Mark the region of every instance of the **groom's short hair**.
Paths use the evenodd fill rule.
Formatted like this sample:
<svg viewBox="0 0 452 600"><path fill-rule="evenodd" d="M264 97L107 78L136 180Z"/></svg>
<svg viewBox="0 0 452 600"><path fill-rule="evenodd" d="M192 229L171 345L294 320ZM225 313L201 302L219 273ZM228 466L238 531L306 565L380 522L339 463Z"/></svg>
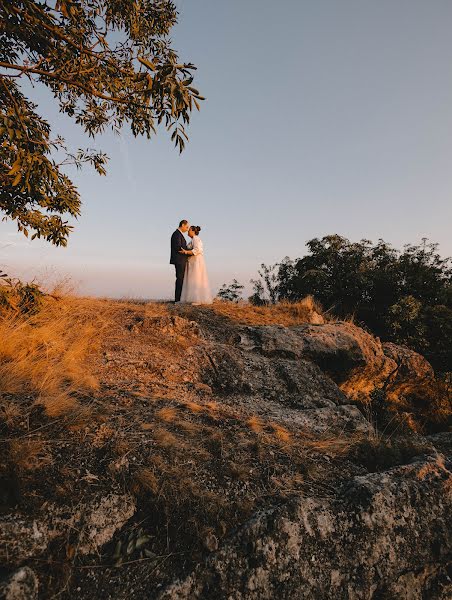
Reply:
<svg viewBox="0 0 452 600"><path fill-rule="evenodd" d="M184 219L185 220L181 220L179 224L179 227L183 227L181 226L188 224L188 221Z"/></svg>

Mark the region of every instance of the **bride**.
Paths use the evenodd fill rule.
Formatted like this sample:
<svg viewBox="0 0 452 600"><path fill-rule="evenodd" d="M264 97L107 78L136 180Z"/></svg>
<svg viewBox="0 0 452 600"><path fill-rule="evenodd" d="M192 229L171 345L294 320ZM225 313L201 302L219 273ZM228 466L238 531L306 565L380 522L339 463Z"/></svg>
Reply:
<svg viewBox="0 0 452 600"><path fill-rule="evenodd" d="M201 227L197 226L191 226L188 232L188 236L193 240L187 245L188 250L181 250L182 253L188 255L183 282L181 298L181 302L196 304L210 304L213 300L211 293L205 262L203 250L203 244L199 234Z"/></svg>

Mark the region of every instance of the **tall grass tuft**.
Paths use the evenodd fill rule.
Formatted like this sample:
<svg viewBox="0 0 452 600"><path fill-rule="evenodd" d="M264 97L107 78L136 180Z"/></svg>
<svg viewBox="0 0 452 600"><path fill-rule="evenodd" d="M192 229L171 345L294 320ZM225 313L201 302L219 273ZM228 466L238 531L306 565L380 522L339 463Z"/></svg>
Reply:
<svg viewBox="0 0 452 600"><path fill-rule="evenodd" d="M45 297L39 310L34 314L22 314L15 311L5 310L0 313L0 388L3 393L34 395L36 403L44 405L46 411L49 416L57 416L76 408L77 404L74 394L91 390L97 388L97 382L86 368L86 362L91 353L96 349L99 331L108 321L106 313L100 314L98 308L100 303L87 299L64 297L59 298Z"/></svg>
<svg viewBox="0 0 452 600"><path fill-rule="evenodd" d="M319 317L324 316L322 307L315 300L312 296L308 296L297 302L282 301L274 304L258 306L248 303L239 303L219 301L212 305L213 309L216 313L227 317L240 323L253 326L266 325L273 325L292 326L306 323L319 322Z"/></svg>

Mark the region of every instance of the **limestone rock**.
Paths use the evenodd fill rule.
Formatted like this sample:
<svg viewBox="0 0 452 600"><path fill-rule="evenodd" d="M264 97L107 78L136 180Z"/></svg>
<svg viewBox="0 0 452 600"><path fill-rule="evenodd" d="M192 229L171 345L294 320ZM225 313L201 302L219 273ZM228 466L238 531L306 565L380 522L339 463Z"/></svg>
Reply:
<svg viewBox="0 0 452 600"><path fill-rule="evenodd" d="M275 380L281 381L282 394L288 403L290 398L290 405L308 409L343 404L350 402L334 381L315 364L310 361L302 359L295 361L291 361L278 359L271 362L275 373Z"/></svg>
<svg viewBox="0 0 452 600"><path fill-rule="evenodd" d="M312 409L300 411L291 414L290 418L290 422L300 427L300 429L313 434L329 434L337 436L352 433L372 433L372 426L355 405L344 405L338 406Z"/></svg>
<svg viewBox="0 0 452 600"><path fill-rule="evenodd" d="M440 432L427 436L427 440L440 452L449 457L452 457L452 431L444 432Z"/></svg>
<svg viewBox="0 0 452 600"><path fill-rule="evenodd" d="M244 349L251 350L257 350L267 357L282 357L294 359L301 357L304 349L304 342L293 332L292 328L274 325L269 326L253 327L246 328L240 340L240 344Z"/></svg>
<svg viewBox="0 0 452 600"><path fill-rule="evenodd" d="M286 506L259 513L218 551L208 558L183 580L175 582L158 596L159 600L226 598L237 600L268 600L278 597L286 599L341 598L352 600L376 598L401 598L422 600L426 587L431 590L430 600L445 599L450 591L445 569L452 547L449 528L452 514L451 474L440 456L435 459L423 460L385 472L356 477L333 498L301 498Z"/></svg>
<svg viewBox="0 0 452 600"><path fill-rule="evenodd" d="M396 368L396 363L384 354L380 341L362 329L350 323L340 322L336 323L329 323L322 326L302 325L294 328L304 344L304 356L309 358L334 379L348 395L355 397L368 394L376 387L380 387Z"/></svg>
<svg viewBox="0 0 452 600"><path fill-rule="evenodd" d="M199 325L194 321L175 315L165 315L161 316L146 316L137 320L129 327L131 331L151 334L158 331L159 335L164 335L168 337L188 336L198 336L200 333Z"/></svg>
<svg viewBox="0 0 452 600"><path fill-rule="evenodd" d="M205 346L202 352L200 349L197 353L198 368L203 371L203 383L223 392L241 392L244 387L244 377L245 367L240 353L227 345L219 344L211 344Z"/></svg>
<svg viewBox="0 0 452 600"><path fill-rule="evenodd" d="M132 517L135 512L135 503L131 496L125 495L110 494L97 500L92 504L84 519L82 514L76 514L75 517L76 522L83 521L84 526L79 542L78 551L82 554L88 554L93 553L111 539L116 531L121 529L124 524Z"/></svg>
<svg viewBox="0 0 452 600"><path fill-rule="evenodd" d="M432 368L422 356L406 348L389 343L382 344L378 339L351 323L337 322L316 325L308 324L291 327L272 325L266 326L242 327L230 344L211 342L202 344L195 349L196 359L190 369L201 371L201 380L218 391L229 394L250 394L270 399L278 399L283 403L307 409L350 403L350 399L367 401L373 391L384 387L395 401L400 396L416 390L434 377Z"/></svg>
<svg viewBox="0 0 452 600"><path fill-rule="evenodd" d="M385 355L394 360L397 365L397 378L408 380L410 379L418 382L422 380L431 380L434 376L434 372L432 367L428 361L421 355L407 347L398 345L391 342L384 342L382 345Z"/></svg>
<svg viewBox="0 0 452 600"><path fill-rule="evenodd" d="M417 398L421 401L427 402L430 395L430 385L434 378L434 372L432 367L428 361L422 356L409 348L388 342L383 344L383 348L386 355L396 363L397 367L390 380L387 392L387 396L389 400L397 401L399 398L406 399L410 397Z"/></svg>
<svg viewBox="0 0 452 600"><path fill-rule="evenodd" d="M0 517L0 559L7 560L11 564L20 564L26 559L42 555L52 540L67 533L69 528L81 531L77 552L81 554L90 554L109 541L115 532L120 529L135 512L135 500L129 495L110 494L103 497L92 499L90 503L79 507L73 512L70 507L58 506L48 502L44 507L42 514L38 517L31 519L23 515L13 513Z"/></svg>
<svg viewBox="0 0 452 600"><path fill-rule="evenodd" d="M7 515L2 515L0 519L0 561L16 565L31 557L38 556L42 554L47 548L52 538L47 526L43 521L36 519L28 519L24 516L12 513Z"/></svg>
<svg viewBox="0 0 452 600"><path fill-rule="evenodd" d="M396 360L385 354L381 341L352 323L338 322L315 325L307 324L291 327L274 326L248 327L244 329L239 345L244 350L257 352L266 357L296 361L307 359L317 365L324 375L330 376L343 390L350 397L368 396L374 389L382 386L391 374L397 370Z"/></svg>
<svg viewBox="0 0 452 600"><path fill-rule="evenodd" d="M38 579L33 570L26 566L25 566L12 573L9 577L0 583L0 600L37 600L38 596Z"/></svg>
<svg viewBox="0 0 452 600"><path fill-rule="evenodd" d="M440 566L433 564L427 564L423 568L403 574L396 580L388 584L385 589L387 598L403 599L408 600L414 599L443 600L449 600L452 596L452 580L450 574L450 566Z"/></svg>

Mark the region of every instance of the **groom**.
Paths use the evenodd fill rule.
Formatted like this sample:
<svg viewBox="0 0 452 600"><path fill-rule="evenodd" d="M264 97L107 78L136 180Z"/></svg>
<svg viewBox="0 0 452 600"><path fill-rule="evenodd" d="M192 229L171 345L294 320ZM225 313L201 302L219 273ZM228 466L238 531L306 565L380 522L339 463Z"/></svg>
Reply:
<svg viewBox="0 0 452 600"><path fill-rule="evenodd" d="M187 245L185 237L183 234L187 232L189 228L189 224L187 220L182 220L179 225L178 229L175 230L171 237L171 249L170 264L174 264L176 273L175 294L175 303L180 301L184 277L187 255L180 253L181 249L187 250Z"/></svg>

